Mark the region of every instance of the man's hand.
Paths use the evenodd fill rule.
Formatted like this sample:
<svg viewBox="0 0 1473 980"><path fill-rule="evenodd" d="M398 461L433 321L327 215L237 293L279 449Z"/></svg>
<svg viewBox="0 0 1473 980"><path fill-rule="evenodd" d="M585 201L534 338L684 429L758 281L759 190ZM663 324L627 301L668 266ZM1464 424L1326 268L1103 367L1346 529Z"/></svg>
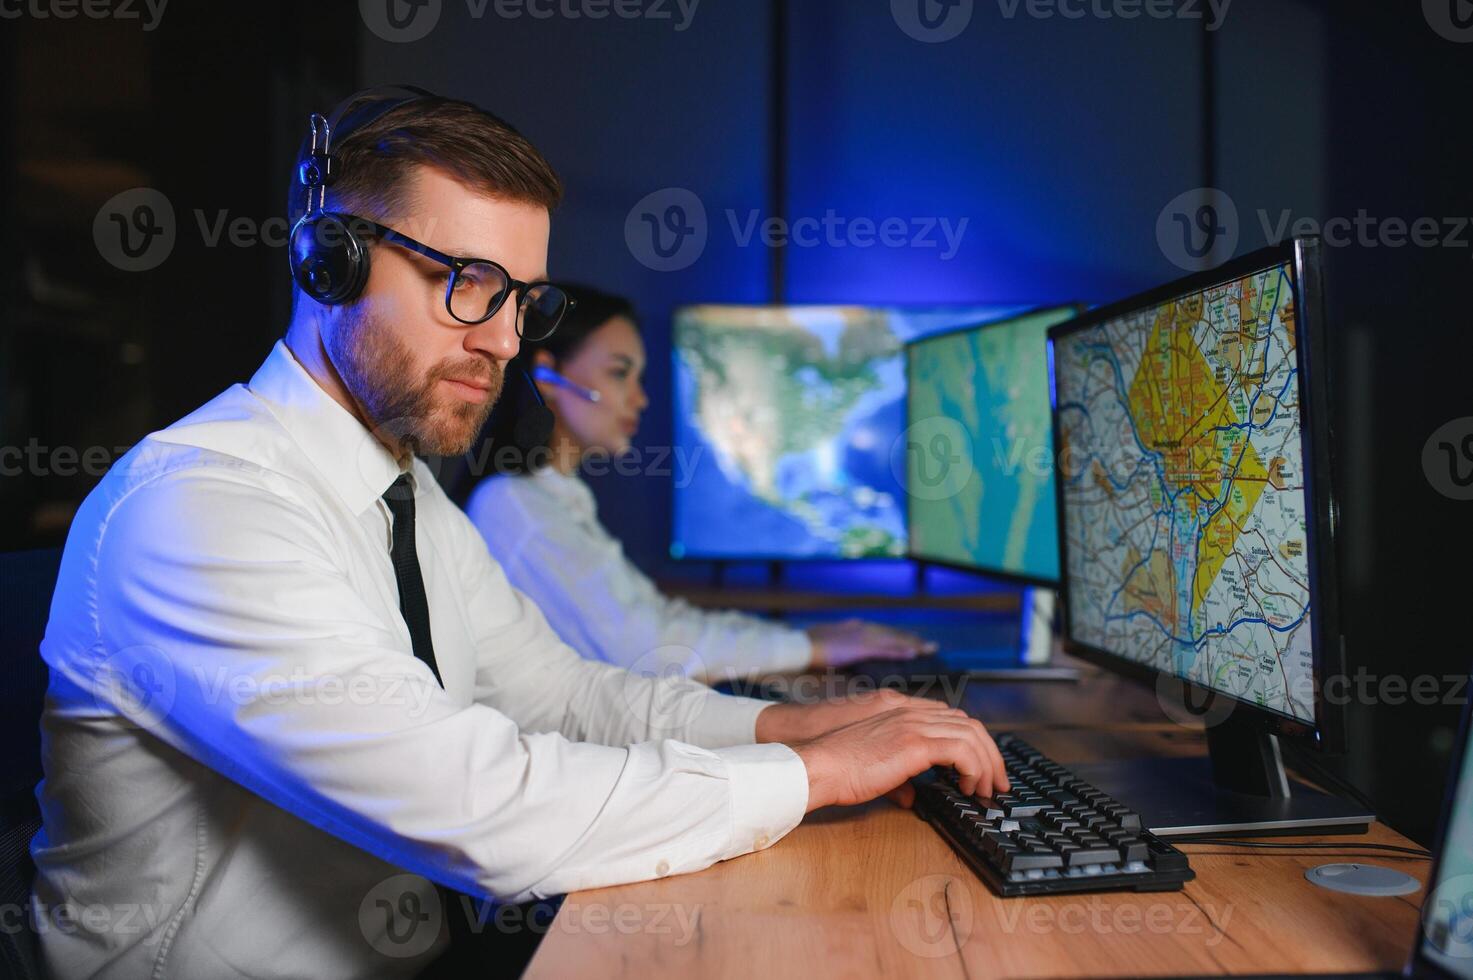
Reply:
<svg viewBox="0 0 1473 980"><path fill-rule="evenodd" d="M917 703L891 709L793 746L807 768L809 783L808 812L823 806L860 804L885 794L905 807L911 805L915 795L907 780L933 766L950 766L958 772L958 787L964 794L989 796L1010 789L1001 755L982 723L959 710L941 706L940 711Z"/></svg>
<svg viewBox="0 0 1473 980"><path fill-rule="evenodd" d="M949 711L947 704L940 701L913 697L889 688L882 688L811 703L779 703L765 708L758 714L756 724L756 742L782 742L790 745L811 740L836 729L900 707L909 707L922 711Z"/></svg>
<svg viewBox="0 0 1473 980"><path fill-rule="evenodd" d="M936 644L912 633L855 619L851 619L836 623L815 625L806 630L812 646L812 667L840 667L868 659L909 660L922 653L935 653Z"/></svg>

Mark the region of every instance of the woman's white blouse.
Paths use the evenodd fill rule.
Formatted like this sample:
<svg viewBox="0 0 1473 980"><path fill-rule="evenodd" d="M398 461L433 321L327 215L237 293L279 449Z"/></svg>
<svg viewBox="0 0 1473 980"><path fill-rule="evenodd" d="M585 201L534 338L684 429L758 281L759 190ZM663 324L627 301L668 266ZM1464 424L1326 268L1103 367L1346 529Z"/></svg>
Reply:
<svg viewBox="0 0 1473 980"><path fill-rule="evenodd" d="M582 480L546 467L529 476L497 476L484 481L474 490L466 509L512 584L533 599L560 637L583 656L649 674L679 673L709 682L806 668L812 659L811 644L804 632L737 612L703 610L664 594L627 558L620 544L598 521L593 493Z"/></svg>

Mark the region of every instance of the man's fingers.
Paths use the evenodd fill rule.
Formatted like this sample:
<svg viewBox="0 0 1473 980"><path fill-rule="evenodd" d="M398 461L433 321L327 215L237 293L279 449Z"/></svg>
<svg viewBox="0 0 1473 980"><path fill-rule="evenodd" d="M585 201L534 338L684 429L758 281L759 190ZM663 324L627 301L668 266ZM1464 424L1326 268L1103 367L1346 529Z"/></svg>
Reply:
<svg viewBox="0 0 1473 980"><path fill-rule="evenodd" d="M996 777L995 782L998 790L1002 792L1009 792L1011 788L1010 781L1006 774L1006 767L994 740L983 726L982 735L984 743L994 760Z"/></svg>
<svg viewBox="0 0 1473 980"><path fill-rule="evenodd" d="M970 784L959 780L959 788L969 795L990 796L1010 789L1003 760L993 741L982 724L958 709L949 709L944 713L925 718L923 735L942 741L951 740L964 744L971 753L966 766L952 762L959 774L976 777Z"/></svg>
<svg viewBox="0 0 1473 980"><path fill-rule="evenodd" d="M884 795L899 806L908 809L912 808L915 797L915 792L912 785L906 781Z"/></svg>
<svg viewBox="0 0 1473 980"><path fill-rule="evenodd" d="M955 769L958 775L958 787L964 795L976 795L980 786L985 788L991 785L991 762L984 759L984 755L975 744L965 737L941 736L934 739L935 753Z"/></svg>
<svg viewBox="0 0 1473 980"><path fill-rule="evenodd" d="M993 757L988 751L972 719L956 717L948 713L930 716L920 722L919 734L935 743L932 752L948 754L944 762L953 766L961 777L958 787L969 796L978 791L979 783L984 794L990 791L996 766Z"/></svg>

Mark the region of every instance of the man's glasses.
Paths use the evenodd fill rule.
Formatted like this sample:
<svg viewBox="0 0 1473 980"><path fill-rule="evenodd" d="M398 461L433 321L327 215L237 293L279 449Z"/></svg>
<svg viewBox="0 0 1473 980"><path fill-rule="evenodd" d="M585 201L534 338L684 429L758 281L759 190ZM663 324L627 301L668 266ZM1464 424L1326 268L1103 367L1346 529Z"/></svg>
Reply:
<svg viewBox="0 0 1473 980"><path fill-rule="evenodd" d="M546 281L528 282L513 279L504 267L492 260L450 256L394 230L365 218L346 214L341 216L356 232L369 231L386 242L400 246L448 267L450 271L445 294L446 309L454 320L467 324L479 324L496 315L513 291L517 294L518 312L516 328L519 339L536 342L547 339L555 330L564 315L577 304L562 287Z"/></svg>

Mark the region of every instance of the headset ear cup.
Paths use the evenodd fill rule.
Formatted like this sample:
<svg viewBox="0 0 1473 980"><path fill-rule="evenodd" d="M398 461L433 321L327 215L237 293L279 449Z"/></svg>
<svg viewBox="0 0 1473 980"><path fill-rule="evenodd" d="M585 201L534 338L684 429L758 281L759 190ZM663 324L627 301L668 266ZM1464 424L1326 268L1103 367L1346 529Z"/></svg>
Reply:
<svg viewBox="0 0 1473 980"><path fill-rule="evenodd" d="M335 305L349 302L360 295L368 279L369 267L369 250L341 216L329 212L303 217L293 230L290 242L290 257L293 276L302 291L323 305Z"/></svg>

